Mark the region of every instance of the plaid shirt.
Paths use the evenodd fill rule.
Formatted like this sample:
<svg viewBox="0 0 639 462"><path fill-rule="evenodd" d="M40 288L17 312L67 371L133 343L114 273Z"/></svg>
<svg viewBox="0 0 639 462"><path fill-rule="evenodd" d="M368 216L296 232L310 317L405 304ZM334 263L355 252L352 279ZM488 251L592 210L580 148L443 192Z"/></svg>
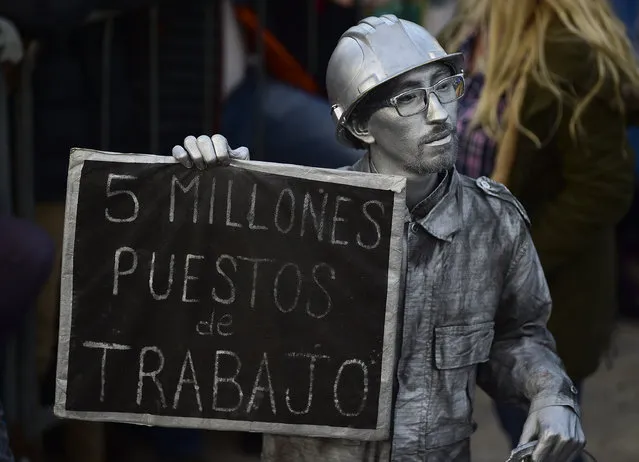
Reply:
<svg viewBox="0 0 639 462"><path fill-rule="evenodd" d="M0 462L15 462L11 451L9 447L8 435L5 422L4 421L4 415L2 405L0 402Z"/></svg>
<svg viewBox="0 0 639 462"><path fill-rule="evenodd" d="M472 178L483 176L490 177L494 167L497 148L496 144L480 127L470 128L470 124L474 114L486 79L483 74L465 75L466 86L465 93L459 102L458 109L457 131L459 143L457 164L456 165L459 172ZM474 37L470 37L460 48L467 60L470 55L474 41ZM500 114L503 110L504 105L502 101L499 110Z"/></svg>

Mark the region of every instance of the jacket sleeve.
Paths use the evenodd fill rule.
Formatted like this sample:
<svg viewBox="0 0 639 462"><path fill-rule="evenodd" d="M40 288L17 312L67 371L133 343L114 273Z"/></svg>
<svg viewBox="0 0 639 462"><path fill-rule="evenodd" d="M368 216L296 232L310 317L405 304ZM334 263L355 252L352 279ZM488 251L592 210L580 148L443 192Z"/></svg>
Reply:
<svg viewBox="0 0 639 462"><path fill-rule="evenodd" d="M531 232L541 261L547 274L551 274L565 263L588 249L589 245L598 239L602 231L615 226L627 212L632 201L634 189L634 154L625 141L625 126L621 118L604 105L593 101L593 105L584 116L584 133L588 134L583 143L575 145L568 133L568 120L563 120L558 134L553 142L562 184L558 191L535 210ZM514 171L525 176L536 157L542 154L521 136ZM555 116L549 109L536 114L536 118L549 120ZM511 189L516 196L520 191L517 179L513 178ZM530 178L521 181L536 181ZM534 122L527 125L534 126Z"/></svg>
<svg viewBox="0 0 639 462"><path fill-rule="evenodd" d="M551 156L549 160L559 172L560 183L548 187L554 190L535 211L531 232L539 257L548 276L565 263L586 250L607 229L616 226L630 208L634 189L634 154L626 141L626 119L612 103L614 96L612 85L604 85L599 95L595 96L580 118L583 129L576 144L570 134L570 122L575 108L566 101L560 106L549 90L530 84L524 100L521 124L536 133L549 146L540 150L524 135L520 135L517 144L517 153L509 187L518 198L528 183L544 181L541 177L533 178L531 174L540 158ZM589 90L587 86L596 79L592 70L597 68L587 58L587 52L578 46L571 47L564 44L559 44L547 55L551 71L574 83L580 95Z"/></svg>
<svg viewBox="0 0 639 462"><path fill-rule="evenodd" d="M576 390L566 373L556 352L554 340L546 326L551 310L550 295L541 266L525 222L520 220L519 230L514 246L512 262L507 272L499 305L495 319L495 335L488 362L479 365L477 380L478 385L495 399L524 406L530 404L530 412L550 405L564 405L572 407L579 415L580 411L576 398Z"/></svg>

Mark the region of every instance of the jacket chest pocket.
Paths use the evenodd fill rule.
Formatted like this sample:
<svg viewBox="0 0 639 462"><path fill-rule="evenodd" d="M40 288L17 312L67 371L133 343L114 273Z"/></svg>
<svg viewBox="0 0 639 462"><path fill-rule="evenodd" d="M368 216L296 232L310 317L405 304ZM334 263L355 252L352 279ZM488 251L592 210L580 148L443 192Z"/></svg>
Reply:
<svg viewBox="0 0 639 462"><path fill-rule="evenodd" d="M435 374L433 386L433 403L434 407L432 415L439 422L433 422L435 428L458 427L458 431L452 431L451 434L469 436L472 431L472 414L475 390L477 364L488 361L494 335L494 322L486 322L481 324L469 325L441 326L434 329L434 358Z"/></svg>

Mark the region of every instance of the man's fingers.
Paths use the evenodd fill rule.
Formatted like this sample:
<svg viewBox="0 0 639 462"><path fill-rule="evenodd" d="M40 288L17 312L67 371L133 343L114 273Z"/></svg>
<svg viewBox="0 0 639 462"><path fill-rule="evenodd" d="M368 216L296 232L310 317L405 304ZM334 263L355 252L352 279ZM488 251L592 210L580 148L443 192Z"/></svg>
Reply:
<svg viewBox="0 0 639 462"><path fill-rule="evenodd" d="M214 165L217 163L216 152L213 145L212 141L210 137L206 135L202 135L197 138L197 145L202 156L204 160L205 165Z"/></svg>
<svg viewBox="0 0 639 462"><path fill-rule="evenodd" d="M576 447L574 442L564 437L557 436L556 440L551 452L549 453L548 458L549 461L563 462L567 462L571 459L571 455L576 451Z"/></svg>
<svg viewBox="0 0 639 462"><path fill-rule="evenodd" d="M524 425L520 438L518 446L528 443L534 439L535 439L537 431L537 423L536 419L529 416Z"/></svg>
<svg viewBox="0 0 639 462"><path fill-rule="evenodd" d="M232 159L247 160L249 159L249 152L248 148L242 146L235 149L230 152Z"/></svg>
<svg viewBox="0 0 639 462"><path fill-rule="evenodd" d="M181 163L187 167L195 165L198 169L203 170L208 166L223 165L228 165L232 158L245 160L249 159L249 153L247 148L241 147L235 150L231 150L225 137L221 135L217 134L210 137L206 135L202 135L197 138L193 136L189 136L184 139L184 147L180 146L175 146L172 151L173 156Z"/></svg>
<svg viewBox="0 0 639 462"><path fill-rule="evenodd" d="M223 135L216 134L211 137L212 143L214 147L217 158L218 163L222 165L227 165L230 161L230 153L229 155L230 148L226 139Z"/></svg>
<svg viewBox="0 0 639 462"><path fill-rule="evenodd" d="M188 154L184 148L179 145L173 146L172 153L173 157L177 160L183 165L188 168L190 168L193 166L193 162L190 159Z"/></svg>
<svg viewBox="0 0 639 462"><path fill-rule="evenodd" d="M555 453L557 450L558 437L555 435L545 435L540 438L538 443L532 455L532 462L552 462L556 459L553 458Z"/></svg>
<svg viewBox="0 0 639 462"><path fill-rule="evenodd" d="M581 454L586 445L585 436L580 428L575 432L574 438L565 446L559 460L570 462L574 460L577 456Z"/></svg>
<svg viewBox="0 0 639 462"><path fill-rule="evenodd" d="M201 170L205 168L205 161L199 149L197 141L194 136L187 136L184 141L184 146L190 157L193 162L197 168Z"/></svg>

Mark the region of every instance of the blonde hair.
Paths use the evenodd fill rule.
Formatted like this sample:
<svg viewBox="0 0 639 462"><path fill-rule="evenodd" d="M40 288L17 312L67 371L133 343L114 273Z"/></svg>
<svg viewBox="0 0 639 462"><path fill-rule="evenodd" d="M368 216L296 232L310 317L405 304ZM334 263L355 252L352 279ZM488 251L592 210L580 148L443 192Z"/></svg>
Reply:
<svg viewBox="0 0 639 462"><path fill-rule="evenodd" d="M542 142L539 138L520 124L520 112L527 83L532 82L550 91L561 102L575 97L562 84L561 80L549 70L545 57L546 41L550 23L558 19L572 37L565 36L574 45L576 40L582 42L591 49L597 73L597 80L588 92L574 101L574 110L569 124L571 137L576 140L581 129L580 118L587 107L606 82L612 82L615 88L616 102L623 113L624 109L619 86L625 82L639 88L639 68L623 24L616 16L606 0L459 0L458 13L450 26L448 37L444 37L450 51L459 49L460 44L472 33L483 31L487 40L487 50L485 76L486 80L472 124L481 127L494 139L501 140L508 125L512 124L539 146ZM507 106L501 121L498 111L500 100L505 97Z"/></svg>

